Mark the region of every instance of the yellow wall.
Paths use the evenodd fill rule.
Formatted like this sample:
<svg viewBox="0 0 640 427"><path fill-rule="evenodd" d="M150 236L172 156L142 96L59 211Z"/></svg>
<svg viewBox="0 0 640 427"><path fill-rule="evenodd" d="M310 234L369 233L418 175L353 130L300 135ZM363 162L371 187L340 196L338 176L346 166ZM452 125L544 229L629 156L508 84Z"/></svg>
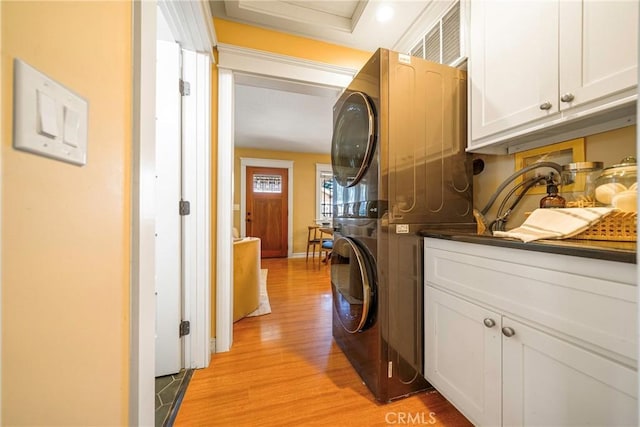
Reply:
<svg viewBox="0 0 640 427"><path fill-rule="evenodd" d="M218 41L222 43L275 53L334 65L360 69L371 56L371 52L367 52L265 29L218 19L214 19L214 25ZM216 231L217 223L215 205L216 196L215 177L217 173L217 87L217 71L214 65L214 73L212 77L212 116L215 121L212 125L212 174L214 178L212 200L212 234L211 239L213 248L212 252L211 327L211 335L215 336L216 325L215 318L215 253ZM301 252L306 250L306 243L303 249L299 235L301 230L305 229L302 241L306 240L306 224L315 217L313 213L307 214L300 210L301 219L294 221L294 252ZM240 174L236 173L236 186L238 186ZM315 186L315 166L313 166L313 182ZM237 212L234 219L236 225L239 221ZM236 188L236 193L239 198L239 193ZM294 208L294 213L299 209Z"/></svg>
<svg viewBox="0 0 640 427"><path fill-rule="evenodd" d="M220 19L214 19L216 34L220 43L246 47L259 50L345 67L360 69L371 56L372 52L363 51L297 36Z"/></svg>
<svg viewBox="0 0 640 427"><path fill-rule="evenodd" d="M96 2L2 1L2 148L2 425L126 425L128 417L130 207L131 95L132 90L131 33L131 5L128 1ZM80 167L13 150L11 145L13 57L20 58L86 98L89 104L88 164Z"/></svg>
<svg viewBox="0 0 640 427"><path fill-rule="evenodd" d="M301 253L306 252L306 248L308 225L313 224L316 217L316 163L331 164L330 154L315 154L273 151L243 148L236 148L234 155L234 204L240 204L241 191L240 184L241 170L240 157L293 161L293 183L289 183L293 188L293 253ZM239 231L241 228L240 211L234 211L234 225Z"/></svg>

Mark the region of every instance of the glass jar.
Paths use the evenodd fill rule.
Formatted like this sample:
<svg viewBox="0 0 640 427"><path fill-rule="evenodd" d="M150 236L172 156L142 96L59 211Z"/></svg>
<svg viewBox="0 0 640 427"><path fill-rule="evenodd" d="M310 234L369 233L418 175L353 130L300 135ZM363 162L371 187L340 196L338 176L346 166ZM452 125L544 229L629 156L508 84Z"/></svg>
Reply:
<svg viewBox="0 0 640 427"><path fill-rule="evenodd" d="M596 183L596 179L600 176L603 169L603 162L578 162L567 164L562 166L561 181L561 195L566 201L566 207L591 207L596 206L595 191Z"/></svg>
<svg viewBox="0 0 640 427"><path fill-rule="evenodd" d="M635 157L627 157L622 160L620 164L604 169L596 181L595 195L596 201L598 206L605 206L617 208L624 211L636 212L637 188L637 166Z"/></svg>

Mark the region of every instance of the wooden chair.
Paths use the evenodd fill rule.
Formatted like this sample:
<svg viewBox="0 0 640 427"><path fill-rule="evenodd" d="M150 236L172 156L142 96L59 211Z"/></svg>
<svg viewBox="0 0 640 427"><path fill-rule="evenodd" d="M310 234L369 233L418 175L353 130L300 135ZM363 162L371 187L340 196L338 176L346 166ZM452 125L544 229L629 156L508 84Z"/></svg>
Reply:
<svg viewBox="0 0 640 427"><path fill-rule="evenodd" d="M310 225L312 226L308 226L308 238L306 255L306 259L308 262L308 258L310 247L312 252L312 261L315 257L316 246L319 250L322 245L322 241L320 236L321 234L319 231L319 226L315 225Z"/></svg>
<svg viewBox="0 0 640 427"><path fill-rule="evenodd" d="M319 254L319 260L321 259L323 263L328 263L331 257L331 255L333 247L333 240L329 240L325 239L322 243ZM323 252L325 255L324 260L322 257Z"/></svg>
<svg viewBox="0 0 640 427"><path fill-rule="evenodd" d="M321 260L326 263L330 260L331 254L333 247L333 234L320 229L320 238L319 261ZM322 258L323 252L325 255L324 259ZM327 235L325 236L322 235Z"/></svg>

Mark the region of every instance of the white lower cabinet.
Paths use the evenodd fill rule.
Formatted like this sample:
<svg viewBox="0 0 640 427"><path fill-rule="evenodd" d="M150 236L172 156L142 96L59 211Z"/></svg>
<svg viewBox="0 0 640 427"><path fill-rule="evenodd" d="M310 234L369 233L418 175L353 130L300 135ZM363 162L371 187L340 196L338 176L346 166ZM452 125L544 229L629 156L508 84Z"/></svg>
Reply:
<svg viewBox="0 0 640 427"><path fill-rule="evenodd" d="M425 290L425 377L435 387L467 417L476 425L496 426L501 424L501 352L500 315L496 313L431 287L427 286ZM486 327L484 323L493 324L493 327Z"/></svg>
<svg viewBox="0 0 640 427"><path fill-rule="evenodd" d="M591 268L570 264L574 257L527 254L514 250L430 239L425 240L425 378L473 423L480 426L638 426L636 321L635 266L588 259ZM563 271L545 276L544 271L560 267ZM608 269L616 273L616 279L606 279ZM597 318L615 318L615 322L607 324ZM612 337L619 345L606 347Z"/></svg>
<svg viewBox="0 0 640 427"><path fill-rule="evenodd" d="M503 414L503 424L507 426L522 426L526 425L549 426L637 426L636 371L593 352L587 350L503 316L503 331L507 328L514 332L514 336L502 338Z"/></svg>

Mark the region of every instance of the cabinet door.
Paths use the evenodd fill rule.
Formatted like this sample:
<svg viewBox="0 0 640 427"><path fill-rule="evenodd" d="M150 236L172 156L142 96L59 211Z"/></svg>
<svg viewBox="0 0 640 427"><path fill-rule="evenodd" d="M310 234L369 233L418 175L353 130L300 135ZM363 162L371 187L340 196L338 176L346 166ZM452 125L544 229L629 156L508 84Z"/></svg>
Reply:
<svg viewBox="0 0 640 427"><path fill-rule="evenodd" d="M503 424L512 426L535 425L552 425L609 426L637 425L637 374L635 370L508 318L504 317L502 326L510 328L516 333L510 337L503 336Z"/></svg>
<svg viewBox="0 0 640 427"><path fill-rule="evenodd" d="M466 416L476 425L500 425L501 350L500 315L426 285L425 296L425 377ZM489 325L493 322L493 326L485 326L485 319Z"/></svg>
<svg viewBox="0 0 640 427"><path fill-rule="evenodd" d="M638 42L638 2L625 0L621 1L586 1L561 1L559 10L560 28L560 108L564 110L609 95L637 86Z"/></svg>
<svg viewBox="0 0 640 427"><path fill-rule="evenodd" d="M471 140L469 146L473 146L473 140L487 136L539 118L543 118L558 112L558 1L547 1L482 0L470 2L470 59L469 63L471 107Z"/></svg>

